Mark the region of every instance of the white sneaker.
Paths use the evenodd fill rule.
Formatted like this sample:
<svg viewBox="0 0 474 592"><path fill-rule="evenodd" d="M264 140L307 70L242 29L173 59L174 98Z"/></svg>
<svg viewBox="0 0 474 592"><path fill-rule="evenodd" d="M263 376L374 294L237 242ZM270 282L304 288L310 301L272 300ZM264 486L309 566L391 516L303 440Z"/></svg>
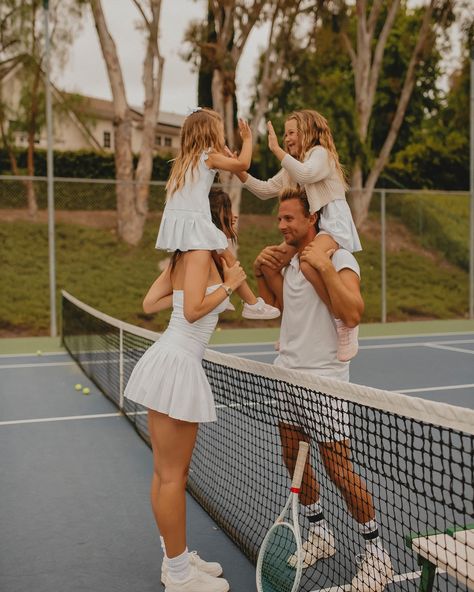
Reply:
<svg viewBox="0 0 474 592"><path fill-rule="evenodd" d="M358 343L358 338L359 326L351 328L344 324L342 320L338 319L335 319L337 335L337 356L338 360L343 362L348 361L353 358L357 354L359 346Z"/></svg>
<svg viewBox="0 0 474 592"><path fill-rule="evenodd" d="M194 566L200 571L211 576L215 577L219 577L223 572L222 566L217 562L208 562L204 560L200 557L196 551L190 551L189 554L189 562L191 567ZM161 573L161 581L166 587L168 578L168 565L165 559L162 564Z"/></svg>
<svg viewBox="0 0 474 592"><path fill-rule="evenodd" d="M351 583L351 592L382 592L388 583L392 580L394 573L391 561L389 556L385 549L380 549L380 553L376 553L366 550L364 554L356 558L359 565L358 571Z"/></svg>
<svg viewBox="0 0 474 592"><path fill-rule="evenodd" d="M232 302L229 301L225 309L227 311L235 311L235 307L232 303Z"/></svg>
<svg viewBox="0 0 474 592"><path fill-rule="evenodd" d="M279 309L268 304L259 296L256 303L251 305L244 303L242 314L242 318L251 319L268 320L277 318L281 314Z"/></svg>
<svg viewBox="0 0 474 592"><path fill-rule="evenodd" d="M336 553L336 549L333 534L330 530L323 529L319 533L311 532L307 540L303 542L302 546L303 556L303 569L307 568L315 564L318 560L331 557ZM296 567L297 563L297 556L293 555L288 560L288 564L292 567Z"/></svg>
<svg viewBox="0 0 474 592"><path fill-rule="evenodd" d="M173 581L168 575L165 587L165 592L227 592L230 588L229 583L224 578L216 578L201 571L195 566L191 566L189 577L183 581Z"/></svg>

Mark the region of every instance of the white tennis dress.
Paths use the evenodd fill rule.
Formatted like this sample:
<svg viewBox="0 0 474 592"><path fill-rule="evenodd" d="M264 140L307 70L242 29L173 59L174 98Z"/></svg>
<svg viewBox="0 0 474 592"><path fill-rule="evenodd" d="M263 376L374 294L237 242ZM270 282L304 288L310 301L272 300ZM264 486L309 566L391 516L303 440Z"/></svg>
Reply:
<svg viewBox="0 0 474 592"><path fill-rule="evenodd" d="M225 234L213 224L210 210L209 193L217 171L213 169L209 169L205 163L208 158L208 150L201 154L198 164L195 169L186 171L185 180L183 187L171 195L168 195L160 226L156 244L156 249L163 249L171 252L177 250L183 251L196 250L222 250L228 248L228 240Z"/></svg>
<svg viewBox="0 0 474 592"><path fill-rule="evenodd" d="M125 397L150 409L158 411L176 419L192 422L208 422L217 420L213 395L202 365L202 359L207 345L216 325L219 313L225 310L228 304L228 297L212 311L195 322L190 324L185 318L183 311L183 291L176 289L173 293L173 310L168 327L157 342L148 349L137 363L131 375L125 390ZM206 294L212 293L218 288L220 284L207 287Z"/></svg>

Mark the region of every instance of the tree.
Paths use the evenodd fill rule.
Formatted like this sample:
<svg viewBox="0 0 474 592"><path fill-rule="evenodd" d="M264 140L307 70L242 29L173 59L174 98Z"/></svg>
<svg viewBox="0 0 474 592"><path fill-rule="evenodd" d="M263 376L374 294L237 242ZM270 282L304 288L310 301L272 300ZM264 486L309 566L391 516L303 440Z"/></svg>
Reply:
<svg viewBox="0 0 474 592"><path fill-rule="evenodd" d="M259 83L258 103L251 126L255 133L267 109L269 97L278 79L286 53L287 41L291 36L298 16L306 6L314 6L314 0L280 0L273 2L266 0L253 0L249 3L244 0L229 0L225 2L217 0L209 0L207 21L203 23L193 23L187 32L186 39L191 45L191 50L188 54L188 59L193 58L200 68L200 83L210 82L212 106L223 118L227 142L231 150L236 149L236 116L237 108L236 85L236 72L251 31L256 26L266 22L270 24L268 40ZM232 199L233 207L236 212L240 210L241 186L228 174L221 174L221 178ZM200 85L200 97L209 97L204 88ZM257 136L254 132L254 143Z"/></svg>
<svg viewBox="0 0 474 592"><path fill-rule="evenodd" d="M387 163L404 119L417 78L419 68L435 46L436 37L433 33L432 21L435 16L438 26L443 27L450 23L451 7L449 0L430 0L420 11L421 22L412 49L411 55L398 98L397 106L392 118L382 146L376 155L370 156L367 144L368 133L374 109L375 97L379 82L387 41L393 27L397 13L400 7L400 0L392 0L384 12L384 3L380 0L375 0L368 6L366 0L356 0L354 18L355 16L356 32L352 35L348 27L342 27L341 34L344 45L351 61L354 77L354 87L356 126L360 145L368 158L366 175L364 175L362 155L357 156L352 168L352 199L354 219L357 225L362 224L367 216L373 190L382 171Z"/></svg>
<svg viewBox="0 0 474 592"><path fill-rule="evenodd" d="M161 0L132 0L142 19L143 26L147 36L146 52L143 64L143 82L145 94L144 100L142 141L136 169L134 169L131 139L132 129L131 111L127 101L123 75L115 43L108 29L100 0L89 0L107 71L114 104L115 150L116 175L119 182L116 186L118 235L127 243L135 245L141 240L148 210L149 186L152 171L156 124L158 119L164 61L160 53L158 44L161 7Z"/></svg>
<svg viewBox="0 0 474 592"><path fill-rule="evenodd" d="M12 131L23 131L27 138L27 174L34 177L34 164L35 142L45 122L44 110L44 74L43 69L45 45L43 21L43 9L41 0L5 0L0 9L0 40L1 44L0 75L0 85L4 75L14 67L21 65L21 90L18 105L7 105L4 100L0 105L0 130L3 143L9 154L13 173L18 174L18 169L12 143ZM51 26L50 42L57 65L63 65L67 56L67 51L81 22L82 7L74 0L64 0L51 3L49 10ZM25 180L29 214L34 217L38 210L34 186L32 180Z"/></svg>

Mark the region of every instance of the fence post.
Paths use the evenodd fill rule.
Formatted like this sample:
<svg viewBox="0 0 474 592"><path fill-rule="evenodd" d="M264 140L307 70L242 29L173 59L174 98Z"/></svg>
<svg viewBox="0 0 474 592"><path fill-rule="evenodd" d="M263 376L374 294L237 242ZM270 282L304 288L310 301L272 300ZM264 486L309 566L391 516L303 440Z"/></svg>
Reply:
<svg viewBox="0 0 474 592"><path fill-rule="evenodd" d="M383 188L381 191L381 319L382 323L386 323L387 319L386 283L386 193Z"/></svg>
<svg viewBox="0 0 474 592"><path fill-rule="evenodd" d="M474 319L474 45L470 52L470 243L469 266L469 318Z"/></svg>
<svg viewBox="0 0 474 592"><path fill-rule="evenodd" d="M45 83L46 105L47 135L47 186L48 208L48 241L49 263L50 310L50 333L52 337L56 337L57 333L56 302L56 272L55 249L55 224L54 201L54 176L53 159L52 116L51 94L50 75L50 50L49 27L49 11L48 0L43 0L44 18L45 52Z"/></svg>

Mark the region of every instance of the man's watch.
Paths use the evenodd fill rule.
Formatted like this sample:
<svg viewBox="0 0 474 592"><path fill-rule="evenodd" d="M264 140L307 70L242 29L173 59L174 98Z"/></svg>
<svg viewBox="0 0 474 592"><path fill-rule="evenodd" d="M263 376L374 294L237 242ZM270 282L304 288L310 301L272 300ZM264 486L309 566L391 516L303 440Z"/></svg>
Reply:
<svg viewBox="0 0 474 592"><path fill-rule="evenodd" d="M228 297L230 297L233 292L233 289L231 287L224 285L226 284L221 284L222 287L225 291Z"/></svg>

